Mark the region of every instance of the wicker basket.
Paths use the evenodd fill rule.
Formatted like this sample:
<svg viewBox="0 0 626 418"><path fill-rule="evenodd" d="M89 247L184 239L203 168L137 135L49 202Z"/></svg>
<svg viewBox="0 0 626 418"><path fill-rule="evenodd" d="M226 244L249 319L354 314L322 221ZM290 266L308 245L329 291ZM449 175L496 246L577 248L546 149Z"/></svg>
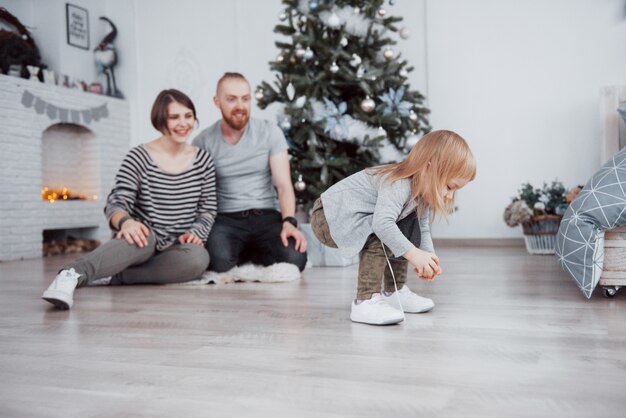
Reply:
<svg viewBox="0 0 626 418"><path fill-rule="evenodd" d="M529 254L555 254L555 247L556 237L562 216L556 215L543 215L533 217L531 221L522 224L526 248Z"/></svg>

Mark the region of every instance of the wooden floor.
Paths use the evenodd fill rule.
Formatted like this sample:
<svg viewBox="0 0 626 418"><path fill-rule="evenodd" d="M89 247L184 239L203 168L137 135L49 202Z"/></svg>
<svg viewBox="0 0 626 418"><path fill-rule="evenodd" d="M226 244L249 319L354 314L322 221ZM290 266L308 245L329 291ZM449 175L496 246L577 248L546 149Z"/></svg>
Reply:
<svg viewBox="0 0 626 418"><path fill-rule="evenodd" d="M55 311L39 297L66 257L0 263L0 417L311 417L626 417L626 291L608 300L597 291L589 302L557 266L553 256L529 256L521 247L479 248L450 247L438 249L445 275L432 284L410 279L411 288L434 299L437 307L429 314L411 315L400 326L376 327L349 322L349 306L355 291L356 267L308 269L300 282L281 284L242 284L191 286L139 286L84 288L77 291L72 311Z"/></svg>

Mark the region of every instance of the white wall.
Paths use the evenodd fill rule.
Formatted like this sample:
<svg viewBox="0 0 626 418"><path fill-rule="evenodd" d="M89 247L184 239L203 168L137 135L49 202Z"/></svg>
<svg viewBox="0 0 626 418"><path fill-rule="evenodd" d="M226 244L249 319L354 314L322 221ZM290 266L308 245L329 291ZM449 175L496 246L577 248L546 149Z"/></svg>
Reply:
<svg viewBox="0 0 626 418"><path fill-rule="evenodd" d="M433 128L448 128L459 132L470 142L478 161L478 178L458 194L459 211L449 225L435 225L435 235L439 237L506 237L521 236L521 230L508 228L502 221L502 212L522 182L530 181L538 186L557 177L568 186L585 183L590 175L601 165L600 156L599 91L601 86L626 83L626 55L623 48L626 35L626 18L623 0L473 0L429 0L427 4L429 101L432 111Z"/></svg>
<svg viewBox="0 0 626 418"><path fill-rule="evenodd" d="M412 33L410 40L400 42L396 49L417 69L411 75L412 87L426 93L433 129L453 129L467 138L478 159L478 178L457 195L459 210L448 225L438 223L434 228L436 237L473 238L521 237L521 230L508 228L502 221L502 211L523 181L539 185L557 177L569 186L585 182L600 164L599 88L606 85L626 84L626 56L623 51L626 28L623 0L415 0L397 0L395 6L384 5L390 15L400 15ZM118 25L119 85L131 103L132 146L152 139L157 135L149 121L150 108L157 92L173 86L189 93L197 107L202 129L220 117L211 101L216 80L224 71L241 71L254 85L274 79L267 63L278 55L273 30L282 7L281 0L180 0L173 2L162 0L106 0L75 0L74 3L90 10L91 50L109 28L96 17L106 15ZM0 2L30 26L48 64L58 71L86 78L95 72L92 54L65 44L65 3L59 0L4 0ZM274 119L275 108L252 110L255 116Z"/></svg>

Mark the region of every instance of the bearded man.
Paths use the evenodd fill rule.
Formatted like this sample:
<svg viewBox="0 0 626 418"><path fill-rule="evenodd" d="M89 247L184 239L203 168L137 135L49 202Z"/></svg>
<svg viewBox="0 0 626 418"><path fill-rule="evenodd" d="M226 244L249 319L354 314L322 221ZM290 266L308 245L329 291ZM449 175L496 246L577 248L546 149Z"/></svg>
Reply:
<svg viewBox="0 0 626 418"><path fill-rule="evenodd" d="M213 101L221 111L222 119L203 131L193 140L193 144L209 152L214 160L217 178L218 213L206 246L211 258L209 269L216 272L225 272L246 262L267 266L281 262L295 264L302 272L307 260L306 254L307 242L294 217L295 209L295 195L291 178L287 141L282 131L274 123L250 117L251 103L250 85L242 74L227 71L219 80Z"/></svg>

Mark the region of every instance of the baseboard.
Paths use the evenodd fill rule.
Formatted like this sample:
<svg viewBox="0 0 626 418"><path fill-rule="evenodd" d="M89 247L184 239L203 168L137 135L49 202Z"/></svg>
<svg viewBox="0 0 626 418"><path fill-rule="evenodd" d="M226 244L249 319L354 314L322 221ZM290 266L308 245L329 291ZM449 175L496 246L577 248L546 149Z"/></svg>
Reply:
<svg viewBox="0 0 626 418"><path fill-rule="evenodd" d="M478 247L482 248L489 247L526 247L523 238L469 238L465 239L449 238L440 238L438 239L433 239L433 243L435 247Z"/></svg>

